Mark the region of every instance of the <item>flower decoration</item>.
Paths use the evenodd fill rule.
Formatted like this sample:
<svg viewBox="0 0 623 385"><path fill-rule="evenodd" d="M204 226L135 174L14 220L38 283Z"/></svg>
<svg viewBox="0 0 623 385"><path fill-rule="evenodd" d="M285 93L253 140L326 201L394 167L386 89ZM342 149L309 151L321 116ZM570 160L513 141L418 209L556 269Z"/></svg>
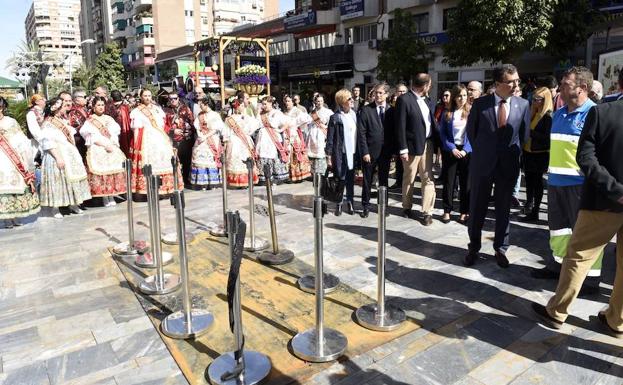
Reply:
<svg viewBox="0 0 623 385"><path fill-rule="evenodd" d="M246 65L241 67L234 72L236 76L233 81L236 84L259 84L264 85L270 83L270 80L266 74L267 72L265 68L258 65Z"/></svg>

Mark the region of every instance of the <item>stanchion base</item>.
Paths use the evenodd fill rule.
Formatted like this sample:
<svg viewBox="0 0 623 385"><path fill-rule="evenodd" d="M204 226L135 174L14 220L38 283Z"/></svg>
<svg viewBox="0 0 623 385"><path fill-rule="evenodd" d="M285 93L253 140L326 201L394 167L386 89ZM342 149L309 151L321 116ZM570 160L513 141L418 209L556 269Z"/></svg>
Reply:
<svg viewBox="0 0 623 385"><path fill-rule="evenodd" d="M163 234L161 239L162 243L170 245L176 245L179 243L177 238L177 234L176 232L173 232L169 233ZM186 242L189 243L193 241L195 237L192 233L188 232L185 233Z"/></svg>
<svg viewBox="0 0 623 385"><path fill-rule="evenodd" d="M244 351L243 356L245 364L245 368L242 374L242 379L236 378L226 381L220 380L223 375L232 371L236 365L233 352L226 353L220 356L209 365L208 372L208 378L211 384L226 385L251 385L259 383L268 376L272 366L268 357L258 352L252 351Z"/></svg>
<svg viewBox="0 0 623 385"><path fill-rule="evenodd" d="M307 275L298 279L297 284L300 289L305 292L315 294L315 276L311 275ZM324 293L327 294L332 292L336 290L340 282L339 278L333 275L328 274L324 274L323 287L324 285Z"/></svg>
<svg viewBox="0 0 623 385"><path fill-rule="evenodd" d="M196 338L208 332L214 321L214 316L209 311L202 309L191 309L191 328L189 331L188 329L185 315L183 311L178 311L167 316L161 324L161 330L167 337L178 339L183 339Z"/></svg>
<svg viewBox="0 0 623 385"><path fill-rule="evenodd" d="M259 255L257 259L262 263L268 265L279 265L288 263L293 260L295 254L291 251L286 249L280 249L276 254L271 251L264 251Z"/></svg>
<svg viewBox="0 0 623 385"><path fill-rule="evenodd" d="M138 254L143 254L149 250L149 246L147 242L143 240L135 240L133 247L130 247L129 242L121 242L114 246L112 250L114 254L121 257L126 256L134 256Z"/></svg>
<svg viewBox="0 0 623 385"><path fill-rule="evenodd" d="M312 328L298 334L291 340L291 344L294 355L306 361L313 362L325 362L332 361L343 355L347 347L348 342L346 336L340 332L336 330L328 328L324 328L324 342L323 347L320 351L317 341L316 329Z"/></svg>
<svg viewBox="0 0 623 385"><path fill-rule="evenodd" d="M268 248L269 244L266 240L256 236L253 244L251 241L251 238L245 238L244 245L244 250L252 252L264 250Z"/></svg>
<svg viewBox="0 0 623 385"><path fill-rule="evenodd" d="M382 316L377 314L377 303L362 306L356 310L355 315L357 322L362 326L368 329L376 331L391 331L400 327L406 319L404 311L396 307L386 304L385 307L385 312Z"/></svg>
<svg viewBox="0 0 623 385"><path fill-rule="evenodd" d="M209 232L212 236L219 237L227 237L227 235L226 228L221 224L217 224L209 230Z"/></svg>
<svg viewBox="0 0 623 385"><path fill-rule="evenodd" d="M135 263L136 266L142 268L157 268L153 254L150 252L138 255L136 258ZM163 266L169 264L173 262L173 255L168 252L162 252L162 260Z"/></svg>
<svg viewBox="0 0 623 385"><path fill-rule="evenodd" d="M170 293L180 288L181 284L181 279L179 275L175 274L165 273L164 276L164 287L158 287L156 280L156 275L149 276L139 283L138 287L139 291L145 294L150 295L161 295Z"/></svg>

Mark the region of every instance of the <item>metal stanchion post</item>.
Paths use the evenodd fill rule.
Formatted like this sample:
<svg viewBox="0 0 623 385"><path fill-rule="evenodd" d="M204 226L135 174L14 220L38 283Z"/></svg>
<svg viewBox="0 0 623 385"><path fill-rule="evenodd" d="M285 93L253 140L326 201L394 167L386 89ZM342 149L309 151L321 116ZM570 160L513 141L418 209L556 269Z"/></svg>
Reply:
<svg viewBox="0 0 623 385"><path fill-rule="evenodd" d="M179 253L181 268L182 284L183 294L182 298L183 310L175 312L167 316L161 324L162 333L170 337L180 339L195 338L205 334L212 325L214 321L214 317L209 311L204 309L192 308L188 267L188 259L186 241L184 236L185 230L184 205L183 192L177 190L173 192L172 202L176 210L176 225L179 242Z"/></svg>
<svg viewBox="0 0 623 385"><path fill-rule="evenodd" d="M173 180L174 190L179 190L179 185L177 175L178 168L179 166L179 162L176 156L171 157L171 163L173 171ZM175 245L179 243L178 239L178 235L176 231L172 232L166 233L162 236L162 242L171 245ZM186 239L186 243L192 242L194 239L194 234L185 231L184 234Z"/></svg>
<svg viewBox="0 0 623 385"><path fill-rule="evenodd" d="M149 276L139 283L138 289L145 294L154 294L158 295L167 294L176 290L180 287L181 281L180 276L176 274L165 273L163 267L164 266L163 259L162 247L160 239L160 222L158 194L159 177L155 175L149 175L150 181L148 192L149 198L153 202L153 220L154 218L153 228L155 239L153 245L153 253L157 271L155 275Z"/></svg>
<svg viewBox="0 0 623 385"><path fill-rule="evenodd" d="M301 290L310 293L315 293L316 284L315 283L315 275L306 275L298 279L297 284ZM336 290L340 282L338 277L330 274L323 273L323 280L324 294L330 293ZM317 198L321 198L321 174L315 172L313 176L314 192L314 203ZM322 233L316 234L315 242L319 242L322 243ZM323 213L326 212L325 206L323 206Z"/></svg>
<svg viewBox="0 0 623 385"><path fill-rule="evenodd" d="M209 231L211 235L218 237L227 237L227 226L226 222L228 202L227 198L227 176L226 159L225 152L223 152L220 159L221 163L222 196L223 224L217 225Z"/></svg>
<svg viewBox="0 0 623 385"><path fill-rule="evenodd" d="M118 256L134 256L145 253L149 250L149 246L145 240L136 240L134 230L132 191L131 176L132 178L132 162L129 158L124 161L124 168L126 171L127 207L128 225L128 241L119 243L113 247L113 253Z"/></svg>
<svg viewBox="0 0 623 385"><path fill-rule="evenodd" d="M315 197L314 202L315 232L315 248L316 277L315 284L316 306L316 323L315 328L309 329L296 335L291 342L293 353L300 358L307 361L316 362L326 362L334 360L341 356L345 352L348 342L346 336L336 330L324 327L324 310L323 305L324 299L323 280L323 264L322 219L325 211L322 197Z"/></svg>
<svg viewBox="0 0 623 385"><path fill-rule="evenodd" d="M156 216L156 210L155 208L158 204L157 186L156 191L155 200L151 193L153 189L151 177L152 175L152 169L151 165L145 165L142 170L146 180L147 190L148 212L150 232L150 236L151 250L143 254L139 254L135 260L135 265L142 268L157 268L155 256L157 247L160 251L161 259L164 266L173 262L173 257L171 253L165 252L161 252L160 234L154 232L156 228L156 224L160 220Z"/></svg>
<svg viewBox="0 0 623 385"><path fill-rule="evenodd" d="M244 350L244 338L242 322L241 309L240 277L239 272L235 282L231 314L233 317L233 330L235 338L236 348L236 352L229 352L222 355L212 362L208 369L208 375L209 381L213 384L226 385L250 385L259 383L268 375L271 369L271 363L267 356L255 351ZM228 240L233 269L236 258L240 260L241 256L236 249L236 245L239 243L237 237L244 236L244 233L239 234L238 229L240 222L239 214L229 211L227 214Z"/></svg>
<svg viewBox="0 0 623 385"><path fill-rule="evenodd" d="M248 183L249 205L249 210L250 214L249 219L249 232L250 236L245 239L244 250L254 252L263 250L268 248L268 243L265 239L255 236L255 213L254 192L253 177L254 161L252 158L248 158L245 162L248 170Z"/></svg>
<svg viewBox="0 0 623 385"><path fill-rule="evenodd" d="M386 218L385 214L387 205L387 187L381 185L378 190L378 235L377 258L377 303L364 305L356 310L355 316L359 324L365 328L377 331L389 331L394 330L401 326L406 319L404 311L394 306L385 303L385 262L386 256L385 252Z"/></svg>
<svg viewBox="0 0 623 385"><path fill-rule="evenodd" d="M272 183L270 173L270 165L264 165L264 174L266 177L266 184L269 216L270 220L272 244L272 251L264 251L258 256L258 260L264 264L275 265L284 264L289 262L294 258L294 254L291 250L279 248L273 198L272 191Z"/></svg>

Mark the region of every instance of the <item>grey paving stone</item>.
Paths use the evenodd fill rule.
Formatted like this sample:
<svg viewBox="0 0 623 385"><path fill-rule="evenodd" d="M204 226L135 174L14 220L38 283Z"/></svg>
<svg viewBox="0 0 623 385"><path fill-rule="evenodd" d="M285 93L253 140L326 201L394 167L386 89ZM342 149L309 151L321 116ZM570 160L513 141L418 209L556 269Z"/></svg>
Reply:
<svg viewBox="0 0 623 385"><path fill-rule="evenodd" d="M39 362L11 372L9 372L4 382L1 383L4 385L50 385L45 362Z"/></svg>
<svg viewBox="0 0 623 385"><path fill-rule="evenodd" d="M93 372L117 365L119 361L109 343L104 343L51 359L46 362L51 384L56 385L72 379L85 376Z"/></svg>
<svg viewBox="0 0 623 385"><path fill-rule="evenodd" d="M0 355L4 352L11 351L16 347L24 344L35 343L39 340L39 336L36 327L31 327L29 328L20 330L10 333L0 335Z"/></svg>
<svg viewBox="0 0 623 385"><path fill-rule="evenodd" d="M162 341L156 330L150 329L119 338L111 342L111 346L117 357L120 362L147 356L163 358L169 355L168 351Z"/></svg>

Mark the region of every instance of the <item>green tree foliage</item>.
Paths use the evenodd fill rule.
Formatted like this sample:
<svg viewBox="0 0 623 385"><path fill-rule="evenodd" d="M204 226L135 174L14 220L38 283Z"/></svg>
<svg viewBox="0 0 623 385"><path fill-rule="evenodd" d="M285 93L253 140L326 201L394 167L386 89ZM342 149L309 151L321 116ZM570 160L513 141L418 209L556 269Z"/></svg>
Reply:
<svg viewBox="0 0 623 385"><path fill-rule="evenodd" d="M81 66L76 69L73 73L72 79L74 87L81 87L87 90L92 90L96 87L95 84L95 74L96 76L95 68L87 66L86 64L82 64Z"/></svg>
<svg viewBox="0 0 623 385"><path fill-rule="evenodd" d="M446 63L455 66L470 65L479 61L488 62L507 62L525 52L544 49L547 45L548 33L552 27L552 14L558 0L461 0L455 10L451 15L448 25L449 43L443 46Z"/></svg>
<svg viewBox="0 0 623 385"><path fill-rule="evenodd" d="M573 50L587 40L592 33L591 26L597 23L604 21L604 15L597 10L589 0L557 0L557 4L554 12L552 16L552 23L553 27L549 30L545 51L558 59L565 58L569 52ZM593 4L599 5L599 0Z"/></svg>
<svg viewBox="0 0 623 385"><path fill-rule="evenodd" d="M98 56L95 67L95 71L94 82L95 86L106 85L111 90L126 89L124 68L121 59L122 52L115 43L110 43L105 46L103 52Z"/></svg>
<svg viewBox="0 0 623 385"><path fill-rule="evenodd" d="M449 43L444 46L445 61L452 66L470 65L477 62L508 62L526 52L540 51L548 53L557 58L563 58L572 50L584 43L591 33L591 26L604 18L595 8L602 0L461 0L451 16L448 25Z"/></svg>
<svg viewBox="0 0 623 385"><path fill-rule="evenodd" d="M29 109L28 101L24 100L18 102L12 101L14 102L9 102L9 107L7 111L7 115L13 117L20 125L25 134L27 130L26 115Z"/></svg>
<svg viewBox="0 0 623 385"><path fill-rule="evenodd" d="M428 68L428 64L432 54L427 50L423 41L418 38L417 26L411 14L399 8L392 12L394 17L392 27L386 40L382 41L381 50L378 61L378 78L384 80L391 82L396 82L400 80L404 80L408 81L413 75L419 72L426 72Z"/></svg>

